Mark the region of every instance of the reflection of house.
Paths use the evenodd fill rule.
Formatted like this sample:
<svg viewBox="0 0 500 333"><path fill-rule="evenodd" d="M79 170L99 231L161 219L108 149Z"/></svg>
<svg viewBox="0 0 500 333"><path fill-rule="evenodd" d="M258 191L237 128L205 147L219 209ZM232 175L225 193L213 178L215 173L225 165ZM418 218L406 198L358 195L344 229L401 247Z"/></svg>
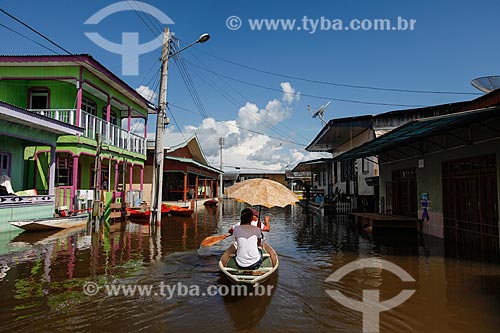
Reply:
<svg viewBox="0 0 500 333"><path fill-rule="evenodd" d="M216 197L218 192L219 176L221 171L211 166L205 156L196 135L188 138L181 134L176 134L168 133L166 137L163 186L163 200L167 201L176 200L181 200L185 201L189 199L200 198L209 198ZM145 178L148 180L152 179L153 170L154 142L148 142L148 157L145 169ZM151 195L151 184L149 181L144 187L144 200L150 201ZM139 177L135 177L134 184L140 181Z"/></svg>
<svg viewBox="0 0 500 333"><path fill-rule="evenodd" d="M131 132L131 123L134 118L145 124L150 110L148 101L89 55L73 55L71 56L0 56L0 98L14 105L83 129L83 135L67 135L59 137L56 148L55 168L56 201L72 210L79 201L78 190L90 190L107 185L110 190L121 191L131 187L133 175L142 175L146 152L145 130L138 135ZM45 147L34 146L30 151L26 151L31 157L25 161L26 173L24 188L36 188L39 193L48 193L47 176L44 171L49 160L49 150ZM93 176L96 168L97 134L100 134L103 143L102 150L97 166L98 172L96 177ZM141 190L142 180L136 189Z"/></svg>
<svg viewBox="0 0 500 333"><path fill-rule="evenodd" d="M21 195L0 195L0 232L11 228L7 222L13 220L49 217L53 216L55 208L55 186L54 182L56 171L56 143L59 137L65 135L83 135L83 129L4 103L0 101L0 175L6 175L10 177L13 191L21 191L30 188L28 178L34 172L30 168L30 161L35 157L31 152L33 147L44 147L49 153L47 163L39 166L39 173L44 176L39 180L44 183L47 189L46 193L18 193Z"/></svg>
<svg viewBox="0 0 500 333"><path fill-rule="evenodd" d="M444 239L447 250L454 252L462 250L464 244L468 253L477 249L484 255L500 255L499 236L499 222L500 156L500 107L493 107L412 121L370 142L364 144L338 157L341 161L373 156L377 156L380 170L380 202L382 212L421 218L424 232Z"/></svg>

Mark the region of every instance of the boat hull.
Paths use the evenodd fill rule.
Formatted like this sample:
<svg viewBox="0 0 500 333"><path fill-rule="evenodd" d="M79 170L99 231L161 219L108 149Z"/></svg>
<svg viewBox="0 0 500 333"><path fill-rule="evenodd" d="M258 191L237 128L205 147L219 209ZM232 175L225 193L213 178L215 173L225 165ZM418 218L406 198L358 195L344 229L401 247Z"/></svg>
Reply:
<svg viewBox="0 0 500 333"><path fill-rule="evenodd" d="M277 271L279 264L278 256L274 249L269 244L265 243L263 247L264 257L263 264L258 269L252 270L247 270L241 269L235 266L236 245L233 243L223 254L219 262L219 268L223 273L232 283L249 285L254 286L264 283L267 280Z"/></svg>
<svg viewBox="0 0 500 333"><path fill-rule="evenodd" d="M86 225L89 217L90 216L86 214L78 216L63 218L54 218L34 220L14 221L9 223L12 225L30 232L38 231L59 230L71 228L78 227Z"/></svg>

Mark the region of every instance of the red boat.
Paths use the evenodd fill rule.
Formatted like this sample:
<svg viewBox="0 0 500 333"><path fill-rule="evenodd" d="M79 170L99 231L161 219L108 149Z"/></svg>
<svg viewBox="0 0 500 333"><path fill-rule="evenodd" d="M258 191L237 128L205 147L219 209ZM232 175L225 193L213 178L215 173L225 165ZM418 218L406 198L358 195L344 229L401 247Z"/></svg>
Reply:
<svg viewBox="0 0 500 333"><path fill-rule="evenodd" d="M170 211L173 215L182 216L190 216L193 214L194 210L186 207L172 206L170 206Z"/></svg>
<svg viewBox="0 0 500 333"><path fill-rule="evenodd" d="M134 222L145 223L149 223L150 217L150 213L149 209L148 211L137 210L130 208L126 208L126 209L129 214L129 219ZM162 218L167 216L170 211L170 207L164 204L163 204L161 208L161 212Z"/></svg>
<svg viewBox="0 0 500 333"><path fill-rule="evenodd" d="M206 201L202 204L205 206L216 206L218 205L218 201L214 199L211 199Z"/></svg>

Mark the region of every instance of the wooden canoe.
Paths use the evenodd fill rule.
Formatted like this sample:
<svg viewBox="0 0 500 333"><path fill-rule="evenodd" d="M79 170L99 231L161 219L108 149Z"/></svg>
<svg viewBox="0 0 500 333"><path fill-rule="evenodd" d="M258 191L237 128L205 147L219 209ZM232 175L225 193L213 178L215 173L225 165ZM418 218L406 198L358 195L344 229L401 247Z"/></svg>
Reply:
<svg viewBox="0 0 500 333"><path fill-rule="evenodd" d="M205 206L216 206L218 205L218 201L214 199L211 199L206 201L202 204Z"/></svg>
<svg viewBox="0 0 500 333"><path fill-rule="evenodd" d="M278 269L279 263L278 256L274 249L269 244L265 243L263 247L264 256L262 265L258 269L252 270L239 269L235 262L236 248L236 244L233 243L223 254L219 262L219 268L228 278L232 283L239 284L245 284L255 286L263 283Z"/></svg>
<svg viewBox="0 0 500 333"><path fill-rule="evenodd" d="M79 216L53 218L15 221L10 222L10 224L19 228L23 229L27 231L37 231L58 230L65 229L82 226L86 225L88 220L89 216L88 214L78 215Z"/></svg>
<svg viewBox="0 0 500 333"><path fill-rule="evenodd" d="M173 215L182 216L191 216L194 212L194 210L186 207L172 206L170 206L170 211Z"/></svg>
<svg viewBox="0 0 500 333"><path fill-rule="evenodd" d="M145 210L137 210L130 208L126 208L130 220L133 222L143 223L144 224L149 223L150 217L150 212L149 210L143 211ZM161 209L161 214L162 218L167 216L170 211L170 207L164 204L162 204Z"/></svg>

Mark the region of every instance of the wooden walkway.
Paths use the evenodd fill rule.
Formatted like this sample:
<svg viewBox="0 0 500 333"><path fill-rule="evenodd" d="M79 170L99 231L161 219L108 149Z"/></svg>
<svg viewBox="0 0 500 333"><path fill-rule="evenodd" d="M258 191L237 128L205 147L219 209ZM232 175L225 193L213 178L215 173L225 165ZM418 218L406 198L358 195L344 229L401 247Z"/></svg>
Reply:
<svg viewBox="0 0 500 333"><path fill-rule="evenodd" d="M378 229L398 229L413 230L420 231L420 221L416 218L412 218L404 216L384 214L374 213L351 213L354 217L355 223L363 228L367 228L372 231Z"/></svg>

